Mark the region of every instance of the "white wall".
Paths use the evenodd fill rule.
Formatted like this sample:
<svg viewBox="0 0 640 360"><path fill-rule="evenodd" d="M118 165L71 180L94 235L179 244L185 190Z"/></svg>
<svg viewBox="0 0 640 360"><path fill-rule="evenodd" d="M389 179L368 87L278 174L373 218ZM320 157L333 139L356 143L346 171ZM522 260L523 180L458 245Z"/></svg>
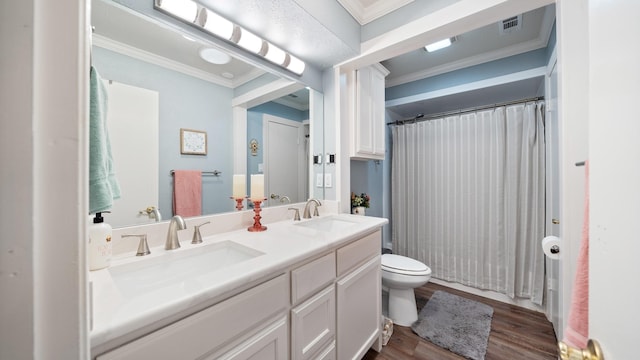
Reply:
<svg viewBox="0 0 640 360"><path fill-rule="evenodd" d="M2 51L0 70L2 75L0 104L3 118L0 124L0 166L2 170L0 217L1 240L0 247L0 316L0 359L88 359L87 295L86 276L87 272L85 246L88 208L87 193L87 148L88 51L86 39L88 24L88 13L84 0L25 0L21 1L4 1L0 3L0 44Z"/></svg>

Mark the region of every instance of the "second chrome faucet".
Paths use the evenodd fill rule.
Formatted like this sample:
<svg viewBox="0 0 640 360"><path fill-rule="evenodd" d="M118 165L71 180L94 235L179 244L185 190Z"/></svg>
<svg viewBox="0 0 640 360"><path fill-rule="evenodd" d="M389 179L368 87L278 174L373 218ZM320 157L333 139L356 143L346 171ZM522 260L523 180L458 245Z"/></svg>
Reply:
<svg viewBox="0 0 640 360"><path fill-rule="evenodd" d="M313 216L319 216L318 210L317 208L323 204L317 199L313 198L309 199L305 205L304 211L303 214L303 218L308 219L312 218L311 217L310 208L311 204L315 204Z"/></svg>
<svg viewBox="0 0 640 360"><path fill-rule="evenodd" d="M169 225L165 247L166 250L172 250L180 248L180 245L178 236L177 231L186 229L186 224L183 218L179 215L176 215L171 218Z"/></svg>

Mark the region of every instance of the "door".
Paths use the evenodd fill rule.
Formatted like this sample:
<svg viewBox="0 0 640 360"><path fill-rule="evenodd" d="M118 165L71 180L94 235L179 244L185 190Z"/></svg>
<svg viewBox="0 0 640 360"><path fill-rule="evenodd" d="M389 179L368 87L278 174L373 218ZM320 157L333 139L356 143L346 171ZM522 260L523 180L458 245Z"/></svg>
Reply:
<svg viewBox="0 0 640 360"><path fill-rule="evenodd" d="M264 150L265 195L268 199L267 204L271 206L279 205L286 195L292 203L305 201L304 194L304 185L305 157L303 137L303 123L289 120L269 115L264 115L264 137L265 141Z"/></svg>
<svg viewBox="0 0 640 360"><path fill-rule="evenodd" d="M625 34L640 34L640 24L637 20L637 15L640 11L640 1L599 1L591 0L587 3L589 44L588 48L589 72L588 106L589 110L589 207L590 211L589 228L589 336L599 341L606 359L638 359L638 323L640 316L638 301L640 294L637 265L640 252L640 190L640 155L638 109L640 69L640 43L636 41L629 42Z"/></svg>
<svg viewBox="0 0 640 360"><path fill-rule="evenodd" d="M114 201L113 206L107 220L114 227L147 223L155 221L146 213L140 215L140 211L150 206L158 207L158 185L159 181L158 166L158 149L159 97L158 92L111 81L107 81L106 85L108 93L108 109L107 120L114 164L117 179L121 189L121 198ZM159 209L166 212L170 216L169 209Z"/></svg>
<svg viewBox="0 0 640 360"><path fill-rule="evenodd" d="M546 112L545 127L546 161L546 227L545 236L560 236L560 194L559 171L559 130L557 106L557 61L551 60L546 79ZM560 337L563 333L560 324L561 312L560 308L561 300L561 281L560 272L562 259L555 260L545 257L546 276L546 311L548 319L552 322L556 335Z"/></svg>

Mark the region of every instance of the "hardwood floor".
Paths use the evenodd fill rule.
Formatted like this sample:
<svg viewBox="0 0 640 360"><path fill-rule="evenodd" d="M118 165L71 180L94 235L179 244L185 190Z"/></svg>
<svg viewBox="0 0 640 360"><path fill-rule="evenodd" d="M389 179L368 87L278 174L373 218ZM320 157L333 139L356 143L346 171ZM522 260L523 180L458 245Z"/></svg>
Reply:
<svg viewBox="0 0 640 360"><path fill-rule="evenodd" d="M555 334L552 325L546 318L544 314L460 291L432 283L427 284L415 290L418 310L422 308L435 290L442 290L492 306L494 311L490 336L485 360L514 360L518 359L537 360L547 359L554 360L558 359ZM371 350L365 355L364 360L401 360L405 359L456 360L465 358L439 347L413 333L409 327L403 327L394 324L394 332L387 345L383 348L381 354Z"/></svg>

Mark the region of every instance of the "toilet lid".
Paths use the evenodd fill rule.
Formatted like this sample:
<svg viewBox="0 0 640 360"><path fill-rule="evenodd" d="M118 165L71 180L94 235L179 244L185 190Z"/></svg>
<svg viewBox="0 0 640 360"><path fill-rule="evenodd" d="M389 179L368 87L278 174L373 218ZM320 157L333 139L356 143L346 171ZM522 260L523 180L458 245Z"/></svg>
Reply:
<svg viewBox="0 0 640 360"><path fill-rule="evenodd" d="M417 275L429 274L431 272L429 268L424 264L419 261L403 256L392 254L382 254L381 259L382 269L392 272L405 273L409 273Z"/></svg>

